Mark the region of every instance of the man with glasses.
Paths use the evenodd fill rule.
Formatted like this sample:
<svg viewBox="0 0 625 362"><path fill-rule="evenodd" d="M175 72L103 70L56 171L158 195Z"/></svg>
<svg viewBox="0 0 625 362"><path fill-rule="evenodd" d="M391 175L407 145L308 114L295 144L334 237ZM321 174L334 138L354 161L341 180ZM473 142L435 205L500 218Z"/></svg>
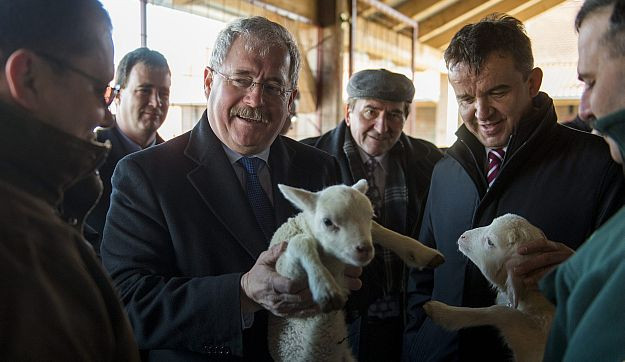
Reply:
<svg viewBox="0 0 625 362"><path fill-rule="evenodd" d="M110 202L111 187L111 178L116 165L120 159L129 154L163 142L157 131L166 118L169 106L169 97L171 82L171 73L166 59L161 53L142 47L128 53L121 59L116 72L116 86L119 92L115 98L116 110L115 124L111 127L96 130L97 140L101 142L110 141L112 148L104 164L99 167L99 172L104 188L101 196L98 202L87 218L87 224L101 236ZM93 238L92 244L99 255L99 238Z"/></svg>
<svg viewBox="0 0 625 362"><path fill-rule="evenodd" d="M113 176L113 190L102 242L102 260L120 291L130 317L139 346L149 360L184 361L206 359L250 360L259 361L270 360L267 349L267 312L282 316L295 316L316 311L307 288L277 274L273 265L285 245L277 245L265 252L274 229L298 211L277 191L278 182L314 191L336 183L336 161L329 155L279 135L296 95L300 56L292 36L285 28L262 17L251 17L233 21L218 35L209 66L204 71L204 88L208 108L193 130L167 142L130 155L120 161Z"/></svg>
<svg viewBox="0 0 625 362"><path fill-rule="evenodd" d="M403 130L415 91L412 81L403 75L383 69L369 69L356 72L350 79L347 86L348 102L345 108L345 119L336 128L321 136L301 141L323 150L336 157L340 165L342 182L349 185L362 178L367 178L370 187L367 193L375 207L376 221L386 227L405 235L416 237L434 165L442 156L441 152L431 143L404 135ZM348 303L349 341L359 361L398 361L401 357L404 313L403 305L405 265L393 252L376 247L375 259L363 270L363 288L351 295Z"/></svg>
<svg viewBox="0 0 625 362"><path fill-rule="evenodd" d="M0 0L0 166L0 289L2 293L0 300L0 360L93 360L116 361L138 360L139 356L129 323L114 290L91 249L81 236L81 224L65 218L58 210L66 199L65 191L81 180L94 186L90 200L95 200L100 190L95 168L106 158L107 146L95 141L93 131L96 126L110 124L111 115L108 109L113 93L108 84L113 76L113 48L110 17L97 0L62 0L53 2L45 0Z"/></svg>

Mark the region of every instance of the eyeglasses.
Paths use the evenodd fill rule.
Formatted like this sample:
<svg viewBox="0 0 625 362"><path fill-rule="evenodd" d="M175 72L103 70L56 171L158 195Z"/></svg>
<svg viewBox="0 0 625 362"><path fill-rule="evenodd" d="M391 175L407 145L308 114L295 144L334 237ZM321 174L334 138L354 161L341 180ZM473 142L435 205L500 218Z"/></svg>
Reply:
<svg viewBox="0 0 625 362"><path fill-rule="evenodd" d="M240 75L229 76L209 67L208 68L210 71L219 75L225 79L226 83L238 89L248 91L252 89L252 87L257 85L261 87L262 94L274 99L279 99L284 100L286 95L294 91L294 89L286 88L281 84L273 81L263 82L255 82L252 77Z"/></svg>
<svg viewBox="0 0 625 362"><path fill-rule="evenodd" d="M106 84L101 80L72 65L68 62L46 53L36 51L35 53L39 56L49 61L54 63L58 66L69 70L85 78L94 84L94 89L98 95L102 95L102 101L105 107L109 107L119 92L121 87L119 84L112 87L108 83Z"/></svg>

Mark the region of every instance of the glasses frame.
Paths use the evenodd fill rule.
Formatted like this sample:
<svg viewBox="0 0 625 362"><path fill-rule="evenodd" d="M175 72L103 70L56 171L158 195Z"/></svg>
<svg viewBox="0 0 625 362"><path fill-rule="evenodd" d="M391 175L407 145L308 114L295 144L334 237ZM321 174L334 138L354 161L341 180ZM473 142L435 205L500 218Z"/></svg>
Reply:
<svg viewBox="0 0 625 362"><path fill-rule="evenodd" d="M95 85L97 90L101 88L105 82L91 75L77 67L66 61L44 52L38 51L34 51L34 53L43 58L58 65L59 67L64 68L73 72L85 78ZM107 83L105 87L104 91L102 95L102 99L103 105L107 108L111 105L121 89L121 85L117 84L113 86Z"/></svg>
<svg viewBox="0 0 625 362"><path fill-rule="evenodd" d="M224 78L227 83L238 89L243 89L241 90L249 91L255 86L260 86L263 96L265 93L265 86L268 84L265 82L257 82L251 79L251 84L247 87L241 87L233 84L233 80L231 75L228 75L210 67L207 67L211 72L219 75ZM285 96L292 92L296 89L292 88L281 87L279 97L281 100L285 100L287 97ZM247 76L243 78L248 78Z"/></svg>

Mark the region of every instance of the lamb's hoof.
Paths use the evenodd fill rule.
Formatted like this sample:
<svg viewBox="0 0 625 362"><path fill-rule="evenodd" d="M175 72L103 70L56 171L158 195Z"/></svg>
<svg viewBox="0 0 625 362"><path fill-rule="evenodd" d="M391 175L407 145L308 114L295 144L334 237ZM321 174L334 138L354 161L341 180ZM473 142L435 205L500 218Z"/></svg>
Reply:
<svg viewBox="0 0 625 362"><path fill-rule="evenodd" d="M445 261L445 259L443 255L441 254L436 254L430 261L427 265L428 268L434 268L444 263Z"/></svg>
<svg viewBox="0 0 625 362"><path fill-rule="evenodd" d="M434 322L444 328L450 330L455 330L453 323L450 319L451 315L448 305L444 303L437 301L429 301L424 304L423 308L425 312L430 318Z"/></svg>
<svg viewBox="0 0 625 362"><path fill-rule="evenodd" d="M438 312L442 311L443 307L446 304L436 301L427 301L423 306L423 308L427 315L432 319L436 316Z"/></svg>

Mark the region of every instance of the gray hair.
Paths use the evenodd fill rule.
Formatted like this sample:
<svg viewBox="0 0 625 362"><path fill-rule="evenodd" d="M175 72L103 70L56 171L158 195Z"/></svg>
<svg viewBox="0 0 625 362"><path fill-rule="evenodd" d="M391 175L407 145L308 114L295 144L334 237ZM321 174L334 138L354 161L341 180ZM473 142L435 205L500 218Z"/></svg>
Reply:
<svg viewBox="0 0 625 362"><path fill-rule="evenodd" d="M290 86L295 89L297 83L301 60L299 51L295 42L289 31L281 25L259 16L241 18L232 22L218 34L211 57L210 63L210 67L214 69L219 69L223 63L234 41L240 36L246 40L246 51L257 51L263 56L267 55L273 48L279 47L288 51L290 60L289 76Z"/></svg>

